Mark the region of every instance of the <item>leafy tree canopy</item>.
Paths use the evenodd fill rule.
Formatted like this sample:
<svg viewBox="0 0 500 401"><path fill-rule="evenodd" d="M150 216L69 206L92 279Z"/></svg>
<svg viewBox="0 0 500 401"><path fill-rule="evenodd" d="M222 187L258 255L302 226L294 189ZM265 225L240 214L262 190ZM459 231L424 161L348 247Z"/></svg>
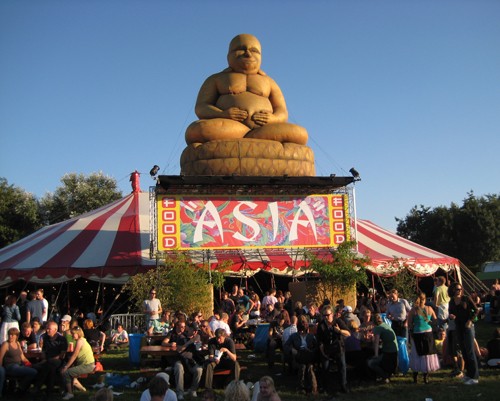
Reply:
<svg viewBox="0 0 500 401"><path fill-rule="evenodd" d="M317 258L313 253L309 254L311 268L319 274L321 284L318 288L322 294L323 298L328 298L331 300L337 295L342 296L355 289L357 284L366 285L367 281L366 269L365 268L370 262L369 258L360 256L356 251L356 242L351 241L340 244L339 247L332 252L332 260L325 260Z"/></svg>
<svg viewBox="0 0 500 401"><path fill-rule="evenodd" d="M61 178L62 186L58 187L55 192L46 194L40 201L43 214L46 224L52 224L66 220L98 208L121 198L123 194L117 188L117 184L115 179L104 175L101 171L87 176L82 174L70 173L65 175Z"/></svg>
<svg viewBox="0 0 500 401"><path fill-rule="evenodd" d="M498 194L491 194L480 197L475 197L472 190L463 201L461 206L453 203L448 207L440 206L433 209L422 205L413 207L405 218L401 219L397 218L397 234L420 244L457 258L473 269L478 269L484 262L492 260L500 260L500 215L500 200Z"/></svg>
<svg viewBox="0 0 500 401"><path fill-rule="evenodd" d="M38 210L39 206L35 196L27 192L22 189L9 184L5 178L0 177L0 248L18 240L36 231L41 225Z"/></svg>
<svg viewBox="0 0 500 401"><path fill-rule="evenodd" d="M130 278L125 286L125 290L129 291L137 311L142 311L142 302L148 298L149 290L154 286L157 291L157 296L161 301L163 309L179 310L189 314L195 311L202 311L206 317L212 313L213 299L213 286L218 287L223 285L223 277L222 272L213 272L209 273L208 268L200 267L188 261L183 254L179 253L174 257L167 257L164 264L143 274L137 274Z"/></svg>

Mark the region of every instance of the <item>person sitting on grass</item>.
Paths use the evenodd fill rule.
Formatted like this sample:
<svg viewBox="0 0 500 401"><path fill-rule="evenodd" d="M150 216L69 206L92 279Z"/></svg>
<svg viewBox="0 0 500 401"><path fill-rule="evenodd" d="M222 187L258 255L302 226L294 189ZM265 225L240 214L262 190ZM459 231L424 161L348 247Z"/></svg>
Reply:
<svg viewBox="0 0 500 401"><path fill-rule="evenodd" d="M493 338L487 342L488 360L487 362L488 366L493 367L500 368L500 328L497 327L493 333Z"/></svg>
<svg viewBox="0 0 500 401"><path fill-rule="evenodd" d="M275 388L274 380L269 376L263 376L255 385L253 391L252 401L281 401L281 399L277 392Z"/></svg>
<svg viewBox="0 0 500 401"><path fill-rule="evenodd" d="M164 372L160 372L152 379L149 385L149 388L147 389L141 394L140 401L152 401L151 388L153 384L153 391L156 395L156 388L161 386L161 383L157 381L159 380L163 381L167 387L166 393L164 395L163 399L159 399L159 401L163 400L164 401L177 401L177 397L174 391L169 388L170 378L168 374Z"/></svg>
<svg viewBox="0 0 500 401"><path fill-rule="evenodd" d="M99 389L92 398L92 401L113 401L114 395L113 397L113 392L111 388L104 388L106 387Z"/></svg>
<svg viewBox="0 0 500 401"><path fill-rule="evenodd" d="M232 380L227 386L224 392L224 397L225 395L224 401L250 401L250 391L243 381L236 380Z"/></svg>
<svg viewBox="0 0 500 401"><path fill-rule="evenodd" d="M124 330L123 325L119 322L116 326L116 330L113 330L111 334L110 341L110 345L109 343L110 348L124 347L128 346L129 340L128 334L126 330Z"/></svg>
<svg viewBox="0 0 500 401"><path fill-rule="evenodd" d="M151 401L163 401L169 388L168 384L161 378L156 377L151 380L151 381L148 388L150 396L151 396Z"/></svg>

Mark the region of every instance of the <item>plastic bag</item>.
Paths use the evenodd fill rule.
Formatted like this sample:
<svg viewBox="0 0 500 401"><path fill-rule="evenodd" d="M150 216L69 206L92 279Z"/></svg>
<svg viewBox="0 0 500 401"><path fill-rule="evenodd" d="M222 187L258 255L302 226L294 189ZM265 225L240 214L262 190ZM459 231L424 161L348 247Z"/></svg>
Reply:
<svg viewBox="0 0 500 401"><path fill-rule="evenodd" d="M96 372L103 371L104 369L102 363L100 361L96 361L95 364L94 372Z"/></svg>
<svg viewBox="0 0 500 401"><path fill-rule="evenodd" d="M120 388L125 387L130 385L132 381L128 375L123 376L118 374L106 374L106 385L109 386L113 386L113 388Z"/></svg>
<svg viewBox="0 0 500 401"><path fill-rule="evenodd" d="M404 374L408 373L409 367L409 356L407 346L407 339L404 337L397 337L398 349L398 367L400 371Z"/></svg>

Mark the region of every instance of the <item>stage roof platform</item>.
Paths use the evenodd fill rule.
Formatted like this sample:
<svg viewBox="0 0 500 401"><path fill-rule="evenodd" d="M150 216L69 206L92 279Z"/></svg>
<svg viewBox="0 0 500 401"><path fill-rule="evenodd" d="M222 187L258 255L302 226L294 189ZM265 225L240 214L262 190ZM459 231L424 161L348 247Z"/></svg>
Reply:
<svg viewBox="0 0 500 401"><path fill-rule="evenodd" d="M316 176L251 176L185 176L181 175L171 176L160 175L157 179L157 193L180 194L208 194L212 195L217 194L289 194L295 194L300 195L330 193L345 187L356 180L352 177L339 177L333 175L320 177Z"/></svg>

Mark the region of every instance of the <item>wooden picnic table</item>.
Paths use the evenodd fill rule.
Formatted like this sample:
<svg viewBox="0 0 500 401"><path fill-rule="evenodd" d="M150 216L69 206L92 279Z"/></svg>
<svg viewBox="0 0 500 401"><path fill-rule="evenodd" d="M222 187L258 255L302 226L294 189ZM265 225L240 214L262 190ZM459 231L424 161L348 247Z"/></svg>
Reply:
<svg viewBox="0 0 500 401"><path fill-rule="evenodd" d="M35 349L28 349L25 353L24 351L24 356L31 362L37 362L41 360L42 354L42 350L39 348Z"/></svg>
<svg viewBox="0 0 500 401"><path fill-rule="evenodd" d="M142 343L145 347L145 345L150 345L154 346L155 345L161 345L162 342L166 337L167 339L167 335L161 334L154 334L152 335L145 335L143 340Z"/></svg>
<svg viewBox="0 0 500 401"><path fill-rule="evenodd" d="M177 347L174 348L170 346L154 345L145 345L140 348L140 353L143 354L154 356L174 356L178 355Z"/></svg>

